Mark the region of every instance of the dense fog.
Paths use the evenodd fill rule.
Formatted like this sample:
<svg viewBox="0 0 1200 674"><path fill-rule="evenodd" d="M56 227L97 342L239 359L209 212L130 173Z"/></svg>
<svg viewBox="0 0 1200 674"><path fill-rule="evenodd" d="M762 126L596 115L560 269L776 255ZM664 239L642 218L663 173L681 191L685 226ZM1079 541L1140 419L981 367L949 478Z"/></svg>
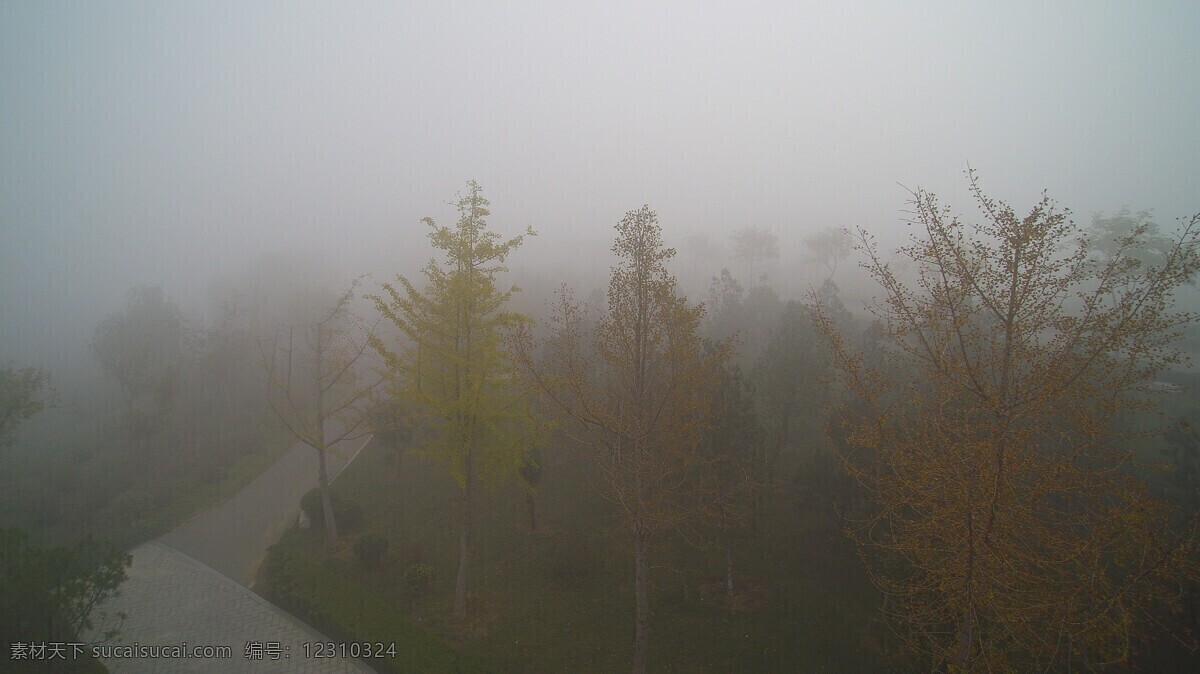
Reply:
<svg viewBox="0 0 1200 674"><path fill-rule="evenodd" d="M1198 48L1189 33L1200 11L1191 4L1026 3L986 8L955 4L818 6L609 3L462 3L341 5L215 2L178 4L19 2L0 7L0 176L2 356L62 369L99 318L118 307L134 284L158 286L191 311L212 310L214 283L248 274L268 257L297 253L342 282L367 270L389 277L429 257L421 216L450 217L445 202L471 178L485 187L501 232L534 226L540 237L511 262L515 269L571 254L604 272L611 228L624 212L647 202L660 213L669 245L701 231L727 250L730 230L756 224L780 236L782 272L807 285L800 240L816 227L865 225L882 237L895 238L909 187L924 186L969 213L962 173L968 162L981 172L990 192L1019 204L1045 190L1085 220L1095 211L1152 209L1162 223L1192 213L1200 171L1195 163Z"/></svg>
<svg viewBox="0 0 1200 674"><path fill-rule="evenodd" d="M32 546L74 546L88 533L121 549L160 539L249 587L263 579L266 597L342 640L378 638L313 619L320 598L281 595L284 551L258 572L262 550L211 562L181 523L234 495L299 441L321 454L321 518L342 512L325 488L359 438L374 437L333 496L352 501L367 525L293 544L366 564L368 581L397 592L407 616L488 668L647 668L642 603L648 595L678 619L648 656L652 671L703 665L760 672L910 668L912 651L965 669L1061 663L1056 654L1005 661L990 648L1006 615L933 617L914 631L881 636L879 581L846 520L885 502L851 448L888 445L860 434L876 394L851 375L864 362L912 402L1003 350L994 397L976 380L962 389L985 400L1008 400L1010 379L1053 368L1035 356L1062 345L1060 361L1095 346L1095 359L1129 357L1128 378L1098 374L1084 402L1041 404L1063 415L1092 403L1112 414L1077 434L1113 439L1146 431L1128 456L1176 466L1170 479L1120 464L1181 513L1197 511L1195 370L1163 349L1200 359L1195 313L1200 307L1194 264L1200 177L1200 5L1191 2L821 3L602 2L0 2L0 359L11 426L0 425L0 528L27 531ZM614 246L629 230L658 232L682 307L706 304L693 318L664 309L669 359L707 372L725 414L710 442L762 446L755 480L734 484L727 469L707 489L755 495L699 525L631 509L618 465L580 459L601 441L584 389L555 390L553 380L584 361L600 379L607 341L621 324L619 270L643 269ZM500 319L525 400L541 420L524 430L525 455L473 460L441 455L434 403L399 402L367 420L332 414L308 430L301 411L335 403L356 412L428 374L414 344L429 346L404 324L402 275L418 292L436 285L425 264L443 264L454 223L473 222L515 245L472 297L519 288L503 305L531 320ZM555 560L529 577L586 585L618 577L620 642L581 644L578 659L549 657L551 636L531 654L489 646L506 611L499 590L481 599L449 585L470 563L485 588L512 570L497 549L519 549L534 532L529 555ZM962 300L924 274L947 269L933 213L971 226L999 222L990 197L1048 233L1047 265L1082 280L1055 296L1062 313L1091 317L1145 285L1155 315L1100 322L1094 335L1032 310L994 311L984 268L1019 268L1023 247L1039 233L985 232ZM923 289L950 307L927 315L958 330L961 364L898 327ZM733 581L736 555L758 560L720 628L690 623L683 607ZM786 647L708 652L690 642L722 643L729 625L752 643L787 643L834 611L825 644L797 657ZM1013 366L994 332L1026 320L1029 363ZM374 510L367 470L395 481L399 514ZM457 497L475 511L481 543L459 557ZM1194 637L1200 598L1193 559L1178 620ZM1166 413L1153 424L1145 408L1097 402L1106 385L1114 397L1155 395ZM848 598L808 609L803 588L828 576ZM1197 520L1149 508L1135 516L1194 533ZM1170 667L1196 654L1180 649L1141 664ZM961 645L943 652L931 636L947 624ZM572 527L616 532L604 540L571 538ZM691 568L685 542L714 557ZM500 476L472 493L473 469ZM1183 546L1163 543L1161 571ZM589 337L557 342L564 324ZM647 548L671 561L643 567ZM293 374L321 391L293 392ZM928 250L897 250L928 235ZM1150 599L1129 611L1167 611Z"/></svg>

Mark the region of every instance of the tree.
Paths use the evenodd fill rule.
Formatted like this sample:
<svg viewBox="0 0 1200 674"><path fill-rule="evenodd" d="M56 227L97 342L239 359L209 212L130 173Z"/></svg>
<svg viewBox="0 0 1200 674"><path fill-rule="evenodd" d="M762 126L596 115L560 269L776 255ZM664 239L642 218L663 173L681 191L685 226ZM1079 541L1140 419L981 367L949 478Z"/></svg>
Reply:
<svg viewBox="0 0 1200 674"><path fill-rule="evenodd" d="M734 567L734 540L739 526L748 518L753 496L763 484L761 466L764 433L755 410L753 387L746 381L737 365L722 360L718 365L717 387L714 393L708 442L705 451L711 454L701 468L706 473L699 478L709 480L715 493L715 501L721 504L715 524L721 531L721 542L725 554L727 595L732 598L735 594ZM708 342L707 347L710 352L719 347Z"/></svg>
<svg viewBox="0 0 1200 674"><path fill-rule="evenodd" d="M430 422L430 437L423 451L446 462L459 488L461 500L460 552L453 613L461 621L466 615L473 493L482 477L489 485L504 480L521 467L529 448L536 444L540 428L514 383L513 363L500 344L503 332L528 320L502 307L517 290L499 291L496 279L506 258L533 230L501 242L499 234L487 230L488 203L477 182L470 181L467 195L461 195L456 204L460 217L455 227L440 227L430 218L425 218L433 246L445 253L444 261L431 260L423 269L428 285L421 291L406 277L398 276L399 287L383 284L385 295L370 296L379 312L408 338L409 344L396 348L375 337L371 343L386 364L388 396L412 405Z"/></svg>
<svg viewBox="0 0 1200 674"><path fill-rule="evenodd" d="M401 471L403 455L413 445L417 430L417 421L414 409L403 401L387 398L374 407L368 417L367 422L377 440L393 450L398 474Z"/></svg>
<svg viewBox="0 0 1200 674"><path fill-rule="evenodd" d="M50 375L42 369L30 367L15 370L10 364L0 369L0 448L10 447L15 443L16 437L15 433L18 425L42 411L49 401L51 405L55 399L54 392L49 383Z"/></svg>
<svg viewBox="0 0 1200 674"><path fill-rule="evenodd" d="M823 265L828 273L827 279L832 279L835 273L839 262L849 256L854 242L846 228L827 227L805 237L803 241L808 251L805 257L806 261Z"/></svg>
<svg viewBox="0 0 1200 674"><path fill-rule="evenodd" d="M549 336L541 345L549 354L545 363L534 360L538 350L527 328L517 333L516 352L531 383L588 439L602 494L617 506L633 542L636 616L633 671L645 672L649 643L649 546L657 534L698 517L713 517L719 507L703 464L712 458L702 451L709 431L719 366L730 357L731 344L727 342L706 353L698 332L704 312L703 305L690 305L665 267L675 250L663 247L656 214L647 206L628 212L618 225L613 249L620 261L612 270L607 295L607 310L585 335L586 312L565 287L560 293Z"/></svg>
<svg viewBox="0 0 1200 674"><path fill-rule="evenodd" d="M721 256L722 248L718 243L714 242L709 234L705 232L695 232L683 237L682 252L686 254L688 261L688 275L693 278L701 279L708 274Z"/></svg>
<svg viewBox="0 0 1200 674"><path fill-rule="evenodd" d="M762 283L755 285L746 291L727 269L722 269L719 277L713 277L709 292L709 301L706 306L705 336L719 341L736 337L740 345L737 356L740 363L749 366L762 350L767 338L767 325L780 311L780 300L773 288Z"/></svg>
<svg viewBox="0 0 1200 674"><path fill-rule="evenodd" d="M778 317L776 325L770 330L766 344L751 373L762 411L762 417L768 428L759 465L763 482L770 482L776 460L784 448L797 438L797 421L813 423L826 400L824 381L828 367L828 356L813 325L810 307L790 300Z"/></svg>
<svg viewBox="0 0 1200 674"><path fill-rule="evenodd" d="M126 407L126 419L131 435L142 438L143 451L148 451L150 438L160 427L171 409L184 356L184 322L177 306L166 299L160 287L137 287L130 291L125 311L107 316L96 326L90 347L94 356L103 370L117 381Z"/></svg>
<svg viewBox="0 0 1200 674"><path fill-rule="evenodd" d="M1156 373L1182 359L1170 345L1178 328L1197 316L1172 311L1171 294L1196 268L1197 216L1190 218L1158 266L1138 267L1123 252L1140 238L1127 237L1108 261L1098 266L1090 259L1092 241L1046 196L1023 218L1007 205L984 195L973 172L967 173L984 221L973 227L951 218L932 195L918 189L913 196L915 235L899 252L916 263L917 287L900 282L864 230L858 233L866 268L884 290L884 302L872 307L904 368L889 373L870 367L846 342L823 307L817 311L818 326L833 348L835 364L860 416L850 432L845 467L870 491L878 507L870 517L850 523L849 532L864 549L873 578L885 596L885 613L894 620L911 651L931 660L934 670L973 671L1047 670L1063 665L1090 668L1126 660L1155 607L1176 602L1181 578L1195 573L1195 518L1180 532L1171 533L1168 504L1150 497L1134 471L1139 438L1118 433L1111 422L1117 414L1151 407L1143 388Z"/></svg>
<svg viewBox="0 0 1200 674"><path fill-rule="evenodd" d="M132 558L122 551L86 538L71 548L38 548L30 545L27 534L21 529L0 529L0 637L6 644L23 643L70 642L92 627L93 612L107 598L114 595L126 577L125 570ZM116 635L113 630L102 635L106 639Z"/></svg>
<svg viewBox="0 0 1200 674"><path fill-rule="evenodd" d="M1137 261L1134 269L1162 264L1173 247L1174 241L1162 233L1159 227L1152 219L1151 211L1146 210L1133 213L1126 207L1114 214L1106 217L1100 213L1095 214L1088 232L1092 241L1098 265L1117 256L1124 256Z"/></svg>
<svg viewBox="0 0 1200 674"><path fill-rule="evenodd" d="M359 280L355 280L347 290L308 323L287 326L285 343L282 330L277 330L270 345L260 344L263 365L268 377L268 402L272 410L293 436L316 451L318 459L318 487L320 492L327 548L337 547L338 533L330 494L327 456L339 443L363 437L370 432L365 421L369 414L373 394L380 381L364 381L358 367L372 335L350 308Z"/></svg>
<svg viewBox="0 0 1200 674"><path fill-rule="evenodd" d="M731 236L734 243L734 250L735 256L747 265L749 275L753 277L757 268L768 261L779 259L779 250L778 239L775 234L763 228L748 226L734 232Z"/></svg>
<svg viewBox="0 0 1200 674"><path fill-rule="evenodd" d="M530 532L537 531L536 504L536 492L543 475L544 466L539 448L534 446L524 460L518 471L525 486L527 504L530 520Z"/></svg>

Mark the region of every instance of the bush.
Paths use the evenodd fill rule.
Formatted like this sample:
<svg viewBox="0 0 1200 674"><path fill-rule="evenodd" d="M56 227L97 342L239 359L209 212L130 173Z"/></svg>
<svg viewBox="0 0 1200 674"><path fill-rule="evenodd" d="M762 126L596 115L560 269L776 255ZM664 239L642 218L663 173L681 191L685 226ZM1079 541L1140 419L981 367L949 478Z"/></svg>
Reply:
<svg viewBox="0 0 1200 674"><path fill-rule="evenodd" d="M434 570L431 565L422 563L417 563L408 565L403 572L403 577L406 588L415 595L420 594L430 589L432 585Z"/></svg>
<svg viewBox="0 0 1200 674"><path fill-rule="evenodd" d="M354 554L359 563L369 568L379 568L388 547L388 539L380 533L374 532L367 532L360 536L354 544Z"/></svg>
<svg viewBox="0 0 1200 674"><path fill-rule="evenodd" d="M335 490L330 490L330 497L335 519L340 533L350 532L359 528L362 524L364 519L361 507L358 503L350 499L342 499ZM324 524L324 515L319 488L313 488L302 497L301 506L314 528L322 528Z"/></svg>

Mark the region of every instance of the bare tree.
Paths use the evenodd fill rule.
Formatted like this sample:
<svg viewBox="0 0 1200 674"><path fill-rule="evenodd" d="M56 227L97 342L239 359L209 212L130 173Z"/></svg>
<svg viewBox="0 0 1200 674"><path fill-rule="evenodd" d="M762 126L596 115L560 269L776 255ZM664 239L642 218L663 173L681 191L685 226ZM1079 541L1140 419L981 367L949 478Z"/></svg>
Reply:
<svg viewBox="0 0 1200 674"><path fill-rule="evenodd" d="M318 458L318 475L327 545L332 548L338 544L338 533L330 496L327 456L339 443L362 437L371 433L366 421L373 403L373 394L381 381L375 376L365 380L360 361L366 351L371 332L351 310L351 303L359 283L358 279L313 321L277 330L270 344L260 343L263 364L268 376L268 401L272 410L294 437L314 449Z"/></svg>

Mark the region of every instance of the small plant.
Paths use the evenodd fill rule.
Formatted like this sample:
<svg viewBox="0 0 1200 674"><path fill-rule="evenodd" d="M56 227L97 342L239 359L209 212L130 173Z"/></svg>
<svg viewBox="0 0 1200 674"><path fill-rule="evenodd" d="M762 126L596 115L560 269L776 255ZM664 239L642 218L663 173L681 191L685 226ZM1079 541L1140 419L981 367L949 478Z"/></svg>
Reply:
<svg viewBox="0 0 1200 674"><path fill-rule="evenodd" d="M433 579L434 569L431 565L423 563L415 563L407 566L403 573L403 577L406 588L414 595L419 595L430 589Z"/></svg>
<svg viewBox="0 0 1200 674"><path fill-rule="evenodd" d="M361 535L354 544L354 554L359 563L368 568L374 569L379 567L387 550L389 542L385 536L377 532L368 532Z"/></svg>

